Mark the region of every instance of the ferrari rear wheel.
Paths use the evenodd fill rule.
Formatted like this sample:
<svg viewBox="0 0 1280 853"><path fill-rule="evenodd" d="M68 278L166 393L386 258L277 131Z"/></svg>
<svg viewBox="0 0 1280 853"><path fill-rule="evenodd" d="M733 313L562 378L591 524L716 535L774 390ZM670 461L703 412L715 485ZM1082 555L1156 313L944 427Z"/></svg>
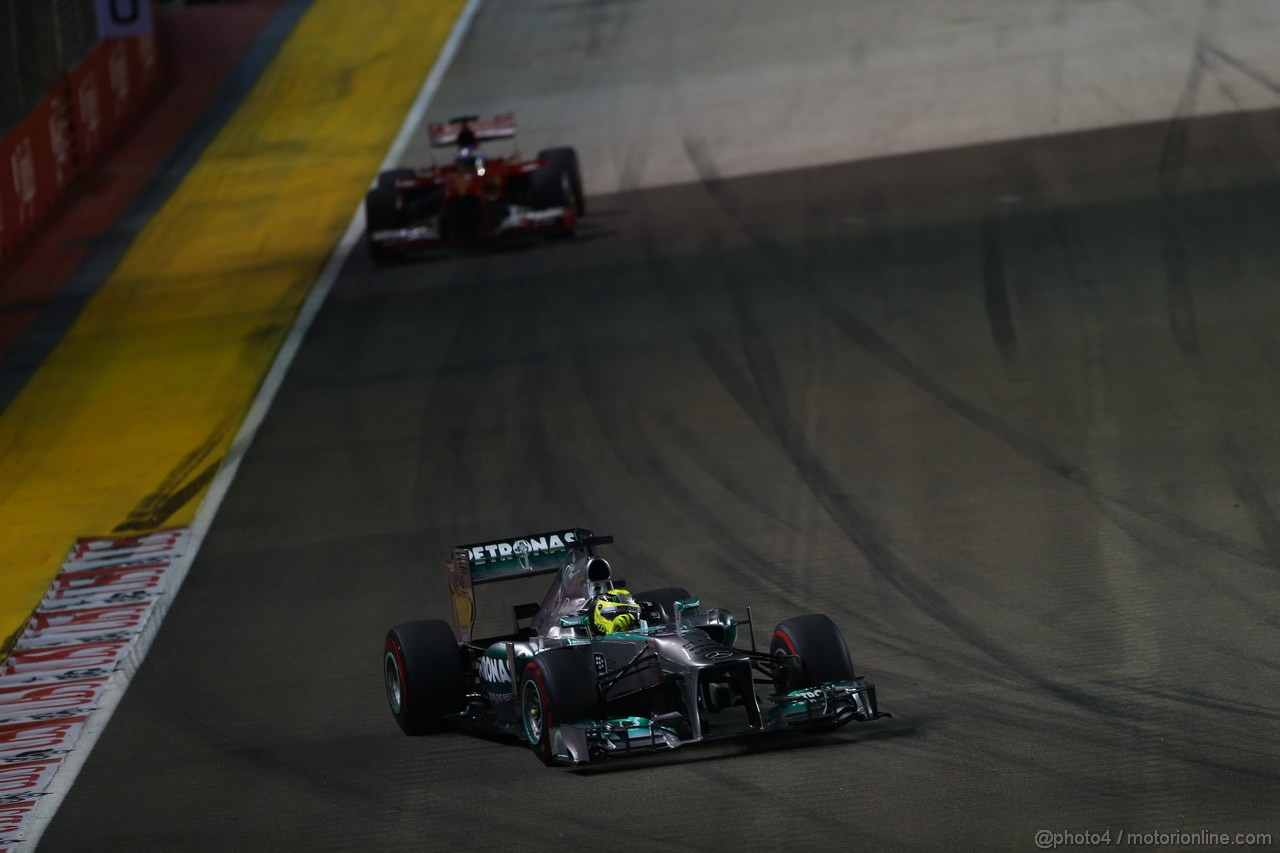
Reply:
<svg viewBox="0 0 1280 853"><path fill-rule="evenodd" d="M852 680L855 676L847 645L840 630L830 618L822 614L810 614L787 619L777 625L770 644L770 654L774 661L774 682L780 693L821 685L827 682Z"/></svg>

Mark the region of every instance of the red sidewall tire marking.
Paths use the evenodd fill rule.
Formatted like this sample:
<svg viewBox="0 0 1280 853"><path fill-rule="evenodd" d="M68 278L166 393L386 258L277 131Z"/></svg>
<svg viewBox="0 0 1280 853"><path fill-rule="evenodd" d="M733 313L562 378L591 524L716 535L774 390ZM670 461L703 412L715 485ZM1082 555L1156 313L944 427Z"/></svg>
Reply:
<svg viewBox="0 0 1280 853"><path fill-rule="evenodd" d="M533 671L532 678L537 684L539 692L542 718L542 734L541 743L537 745L537 750L545 761L549 762L552 756L551 747L551 729L554 724L548 698L549 694L546 688L541 666L535 659L529 664Z"/></svg>
<svg viewBox="0 0 1280 853"><path fill-rule="evenodd" d="M398 720L407 719L407 713L409 706L409 688L407 674L403 654L398 637L393 633L386 638L385 650L390 652L394 657L399 674L401 693L400 711L395 715Z"/></svg>

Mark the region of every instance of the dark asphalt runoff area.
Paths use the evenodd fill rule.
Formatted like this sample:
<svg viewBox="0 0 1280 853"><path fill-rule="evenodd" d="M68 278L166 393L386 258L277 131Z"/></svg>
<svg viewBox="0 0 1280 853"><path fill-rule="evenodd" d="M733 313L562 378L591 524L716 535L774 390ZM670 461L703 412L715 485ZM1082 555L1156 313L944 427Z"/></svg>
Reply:
<svg viewBox="0 0 1280 853"><path fill-rule="evenodd" d="M1156 123L734 178L722 177L715 147L684 146L701 181L594 196L576 239L505 251L460 253L378 269L354 255L308 337L147 659L40 845L42 850L1036 850L1036 833L1268 833L1280 844L1280 254L1280 112ZM632 588L685 585L707 604L755 614L758 638L786 616L825 611L843 629L856 663L894 717L824 736L702 748L581 770L546 769L519 743L459 734L406 739L386 708L379 657L388 626L448 614L443 564L454 544L577 525L617 537L608 554ZM481 589L480 607L506 605L501 586Z"/></svg>

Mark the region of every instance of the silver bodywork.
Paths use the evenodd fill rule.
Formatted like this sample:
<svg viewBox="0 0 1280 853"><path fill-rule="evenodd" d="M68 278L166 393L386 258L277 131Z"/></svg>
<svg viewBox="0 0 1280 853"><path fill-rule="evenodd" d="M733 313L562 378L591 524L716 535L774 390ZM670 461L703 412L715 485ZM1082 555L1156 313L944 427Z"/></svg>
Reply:
<svg viewBox="0 0 1280 853"><path fill-rule="evenodd" d="M593 596L612 586L610 565L590 547L574 546L574 535L566 533L566 552L561 567L536 570L556 575L528 625L508 635L473 641L461 620L456 629L473 658L475 678L460 722L529 739L519 702L523 674L530 661L551 649L578 648L593 661L602 700L599 718L563 722L551 728L553 760L576 765L595 756L671 749L695 743L791 729L829 729L853 721L879 718L873 686L860 678L781 693L774 680L780 660L753 649L735 647L740 622L729 611L717 608L703 611L697 601L646 605L638 628L607 636L593 636L588 626L587 607ZM475 572L485 571L483 545L456 549L478 562ZM521 540L516 540L514 560L521 560ZM578 541L586 541L587 531L576 531ZM514 576L514 571L504 570L502 577ZM526 558L522 566L535 572Z"/></svg>

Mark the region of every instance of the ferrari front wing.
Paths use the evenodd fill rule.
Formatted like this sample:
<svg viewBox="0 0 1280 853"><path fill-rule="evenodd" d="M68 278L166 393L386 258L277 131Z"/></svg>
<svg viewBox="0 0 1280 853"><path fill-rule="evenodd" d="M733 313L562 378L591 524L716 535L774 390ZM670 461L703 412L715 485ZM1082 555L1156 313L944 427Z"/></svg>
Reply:
<svg viewBox="0 0 1280 853"><path fill-rule="evenodd" d="M576 225L576 213L569 207L560 207L541 210L513 207L507 216L482 239L462 241L448 238L434 225L425 224L370 232L368 238L370 245L384 251L406 253L419 252L489 241L501 241L513 238L545 236L564 236L572 233Z"/></svg>

